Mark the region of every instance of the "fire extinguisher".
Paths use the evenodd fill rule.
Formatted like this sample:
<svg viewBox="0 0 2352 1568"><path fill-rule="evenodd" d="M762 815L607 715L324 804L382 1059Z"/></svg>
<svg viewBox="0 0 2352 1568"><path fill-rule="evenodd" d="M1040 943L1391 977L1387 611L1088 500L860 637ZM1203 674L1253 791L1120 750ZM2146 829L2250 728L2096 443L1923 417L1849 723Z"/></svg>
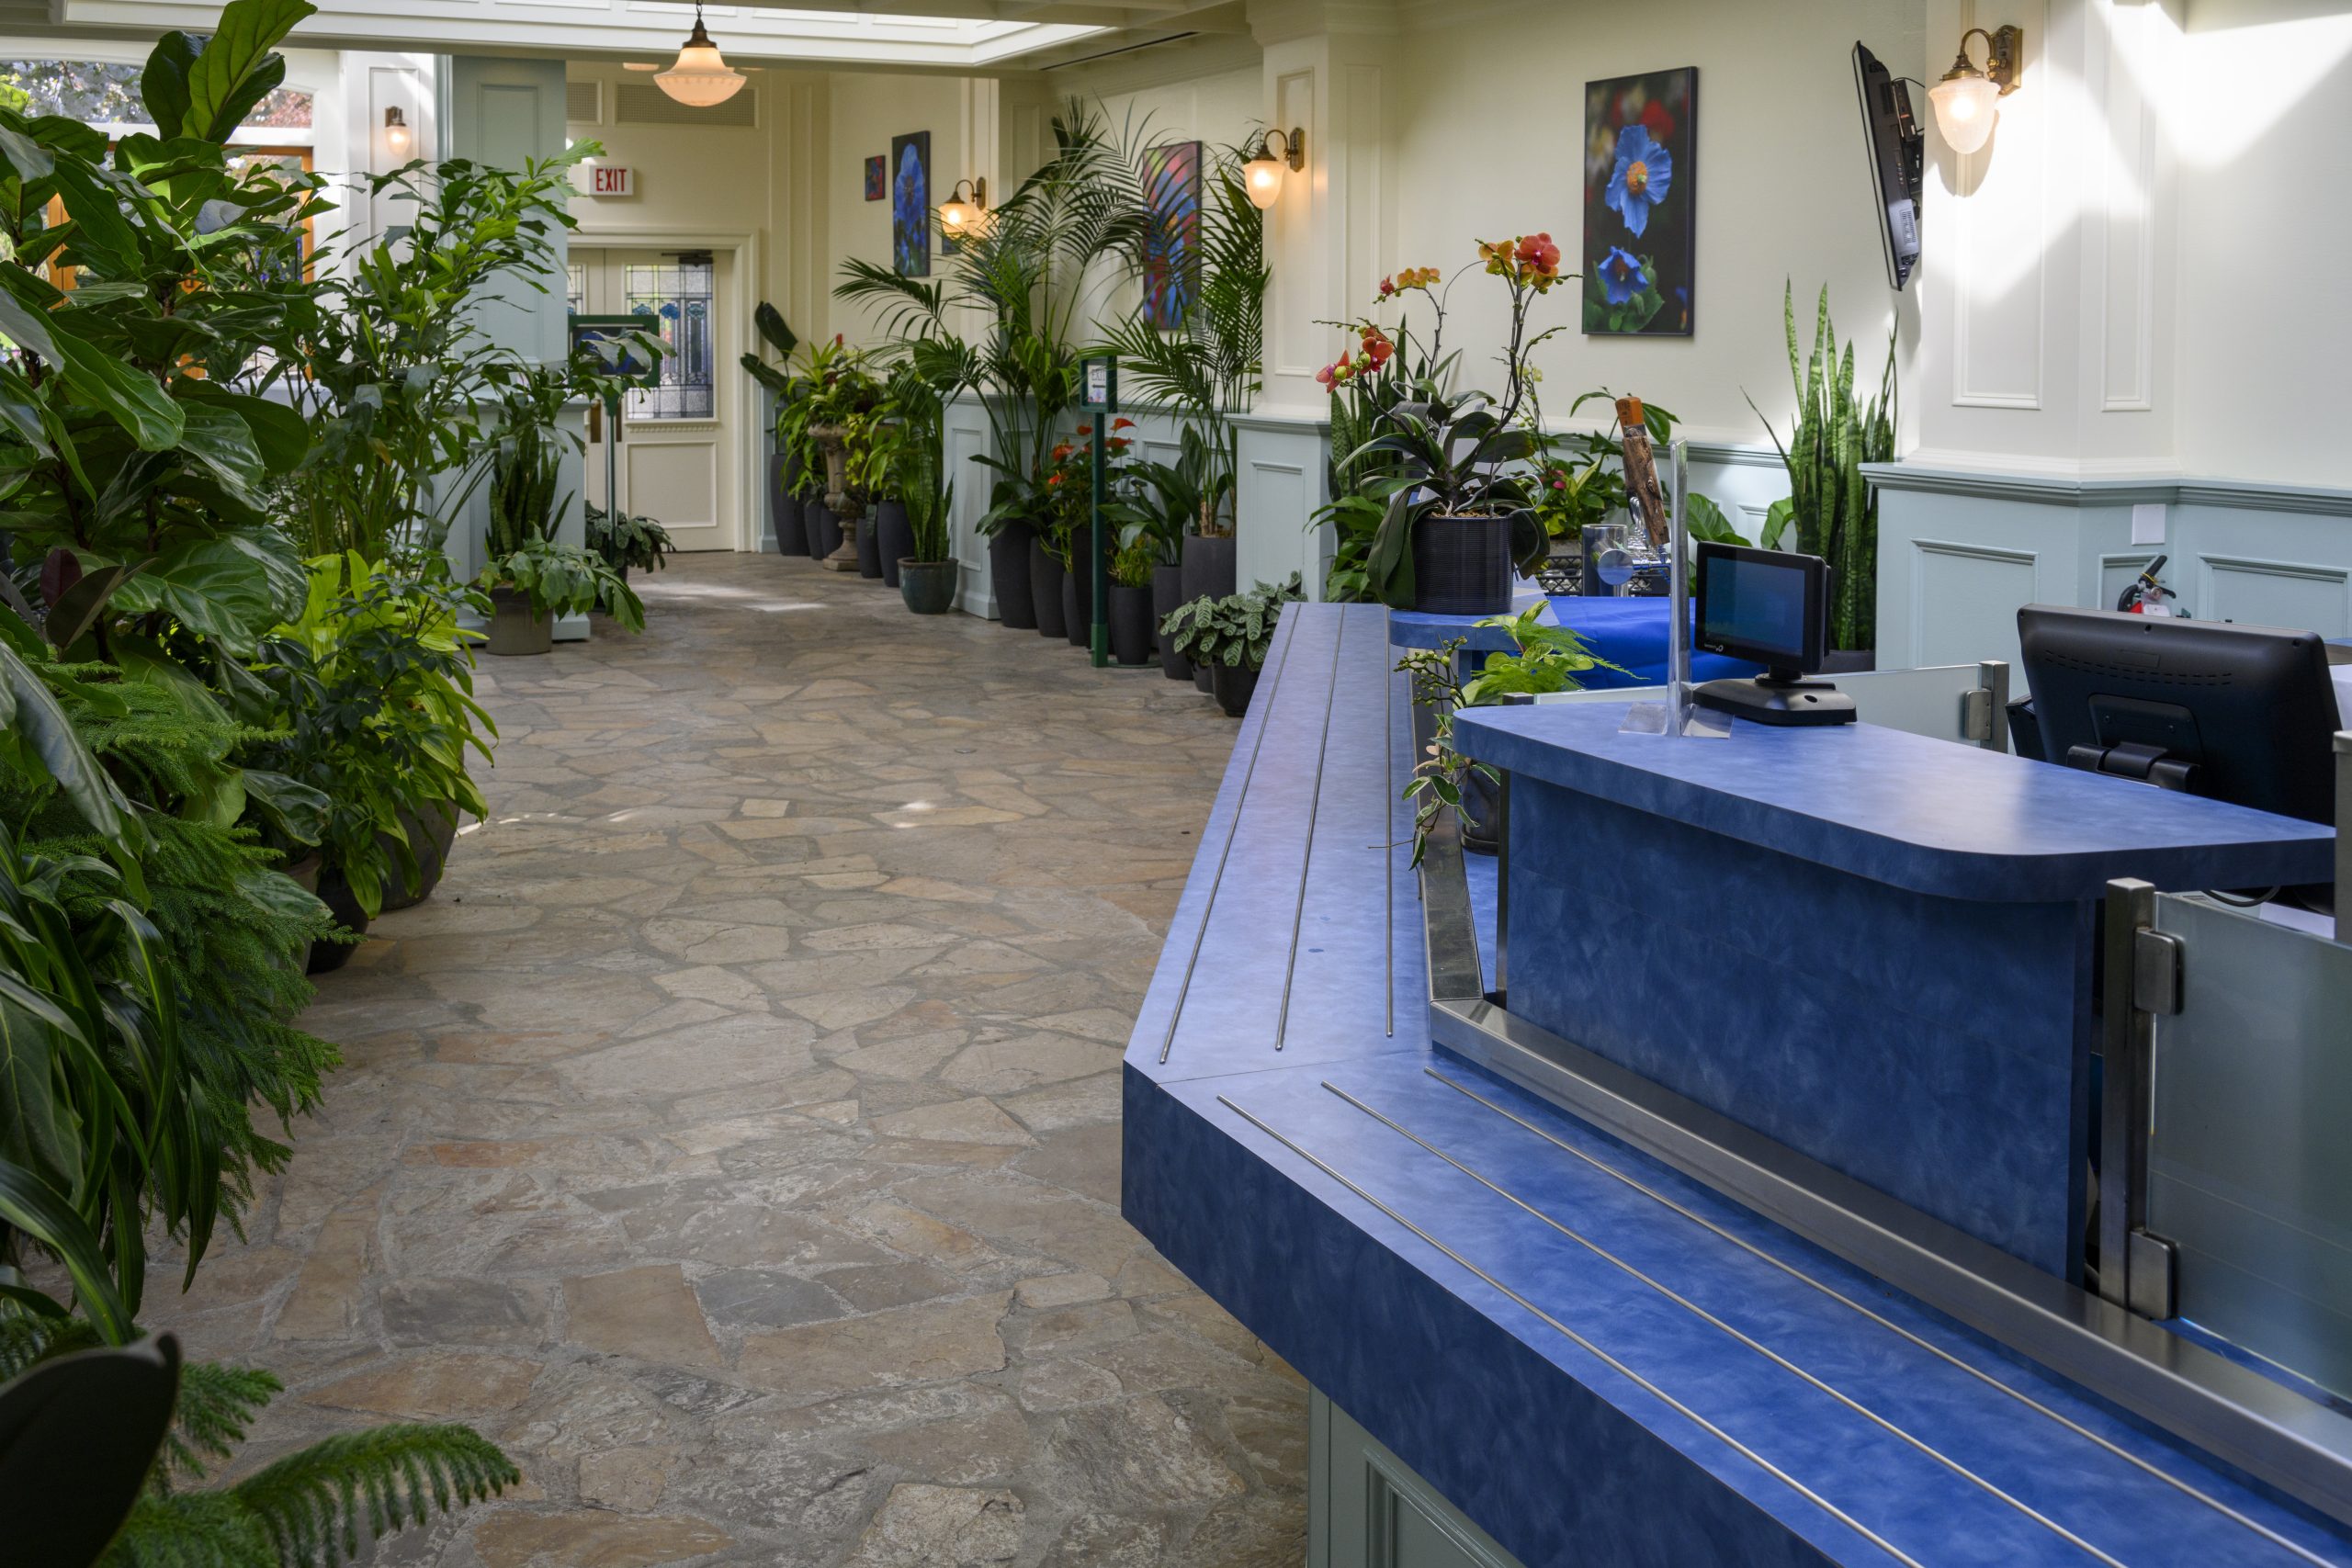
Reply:
<svg viewBox="0 0 2352 1568"><path fill-rule="evenodd" d="M2158 555L2120 592L2115 608L2120 613L2167 615L2172 614L2164 602L2177 596L2158 581L2158 574L2168 559L2167 555Z"/></svg>

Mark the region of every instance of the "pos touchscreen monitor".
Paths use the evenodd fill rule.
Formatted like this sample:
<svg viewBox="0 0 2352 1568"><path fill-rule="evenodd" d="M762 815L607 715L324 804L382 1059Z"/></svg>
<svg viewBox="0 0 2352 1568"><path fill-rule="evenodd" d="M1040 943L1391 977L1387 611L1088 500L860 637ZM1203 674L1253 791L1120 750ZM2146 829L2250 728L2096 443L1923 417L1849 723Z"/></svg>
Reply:
<svg viewBox="0 0 2352 1568"><path fill-rule="evenodd" d="M1820 557L1704 541L1695 547L1696 648L1762 664L1767 673L1753 680L1722 679L1699 686L1694 694L1700 705L1770 725L1816 725L1851 722L1855 716L1851 701L1828 682L1804 679L1821 668L1826 655L1828 569Z"/></svg>

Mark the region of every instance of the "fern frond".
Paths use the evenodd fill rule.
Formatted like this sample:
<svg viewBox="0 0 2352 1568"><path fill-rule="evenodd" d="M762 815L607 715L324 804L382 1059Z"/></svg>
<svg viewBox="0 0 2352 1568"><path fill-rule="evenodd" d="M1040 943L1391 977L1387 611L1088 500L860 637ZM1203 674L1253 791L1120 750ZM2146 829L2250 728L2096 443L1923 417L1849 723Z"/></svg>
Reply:
<svg viewBox="0 0 2352 1568"><path fill-rule="evenodd" d="M82 1316L54 1317L11 1306L0 1309L0 1383L6 1383L42 1359L100 1345L103 1341L95 1327Z"/></svg>
<svg viewBox="0 0 2352 1568"><path fill-rule="evenodd" d="M495 1495L521 1479L518 1471L498 1448L469 1428L454 1425L392 1425L332 1437L277 1461L228 1491L228 1495L260 1520L275 1541L283 1562L303 1568L331 1568L359 1551L362 1519L371 1539L426 1519L435 1508L444 1512Z"/></svg>
<svg viewBox="0 0 2352 1568"><path fill-rule="evenodd" d="M279 1552L262 1521L226 1493L201 1492L165 1495L151 1493L141 1495L122 1528L97 1564L97 1568L280 1568Z"/></svg>
<svg viewBox="0 0 2352 1568"><path fill-rule="evenodd" d="M244 1438L249 1422L284 1386L274 1375L257 1369L233 1368L209 1361L183 1364L172 1429L168 1431L156 1478L161 1485L175 1475L194 1481L205 1478L208 1463L227 1460Z"/></svg>

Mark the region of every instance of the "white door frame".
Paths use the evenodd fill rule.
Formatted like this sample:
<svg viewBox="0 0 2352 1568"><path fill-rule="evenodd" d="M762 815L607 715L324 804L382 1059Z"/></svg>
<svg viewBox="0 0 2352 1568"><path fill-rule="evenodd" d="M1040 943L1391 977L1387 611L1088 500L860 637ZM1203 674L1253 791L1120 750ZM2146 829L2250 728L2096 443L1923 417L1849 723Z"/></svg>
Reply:
<svg viewBox="0 0 2352 1568"><path fill-rule="evenodd" d="M759 236L750 231L682 231L671 228L596 220L593 212L567 238L571 248L642 249L667 251L704 250L730 254L729 281L713 308L729 311L742 352L752 352L756 330L752 323L753 277L760 267ZM742 413L730 434L744 510L739 535L739 554L763 551L769 525L762 434L765 429L765 400L746 393L741 403ZM741 368L739 365L714 365L714 377Z"/></svg>

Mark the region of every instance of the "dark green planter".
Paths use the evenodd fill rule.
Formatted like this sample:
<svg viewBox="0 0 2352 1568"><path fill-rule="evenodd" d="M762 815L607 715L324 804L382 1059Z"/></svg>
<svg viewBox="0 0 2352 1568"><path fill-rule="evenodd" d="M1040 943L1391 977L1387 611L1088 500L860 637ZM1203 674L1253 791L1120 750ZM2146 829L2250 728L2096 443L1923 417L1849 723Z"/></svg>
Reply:
<svg viewBox="0 0 2352 1568"><path fill-rule="evenodd" d="M895 561L899 591L908 610L920 615L941 615L954 607L960 564L954 560L927 562L903 558Z"/></svg>

